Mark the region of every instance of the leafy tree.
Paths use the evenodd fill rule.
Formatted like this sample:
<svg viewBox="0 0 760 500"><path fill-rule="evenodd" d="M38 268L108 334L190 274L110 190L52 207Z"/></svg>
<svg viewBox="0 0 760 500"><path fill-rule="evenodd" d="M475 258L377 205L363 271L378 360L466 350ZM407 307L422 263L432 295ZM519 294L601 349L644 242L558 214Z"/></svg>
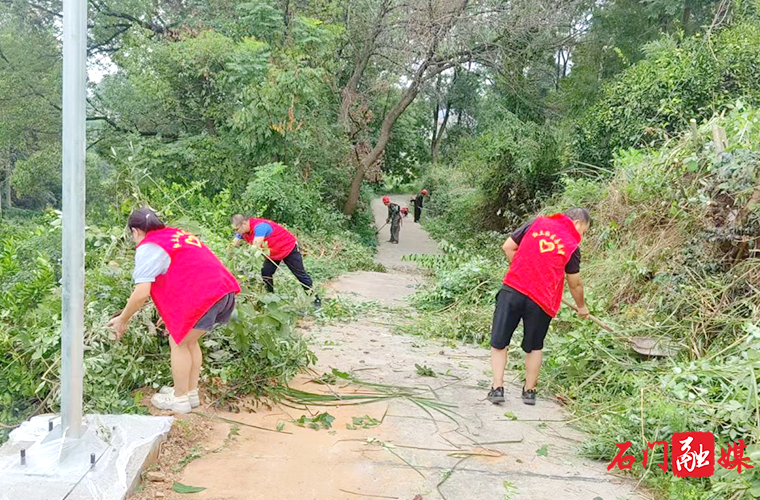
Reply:
<svg viewBox="0 0 760 500"><path fill-rule="evenodd" d="M739 96L752 104L760 102L760 83L755 54L760 50L760 26L742 22L706 39L698 34L685 39L666 37L648 44L644 49L646 57L623 72L605 85L599 100L587 112L579 122L574 141L575 154L580 161L606 167L615 151L633 146L658 144L675 133L686 128L690 119L702 120L734 103Z"/></svg>
<svg viewBox="0 0 760 500"><path fill-rule="evenodd" d="M536 38L535 33L539 33L541 38L575 13L576 2L565 2L559 9L555 3L541 7L534 2L518 2L504 3L453 1L398 3L392 0L380 0L367 7L363 2L356 6L363 12L356 15L358 21L348 26L353 62L348 80L342 89L342 101L339 118L352 144L363 145L361 154L356 154L355 171L344 212L350 215L355 210L364 176L377 165L390 139L393 126L401 115L416 98L425 84L447 70L462 66L466 62L495 63L491 57L502 46L508 49L514 40ZM399 81L401 89L399 97L382 118L376 138L369 147L368 138L362 136L372 120L365 114L363 102L364 89L372 87L372 77L386 79L391 75ZM388 69L378 61L392 61L392 66Z"/></svg>
<svg viewBox="0 0 760 500"><path fill-rule="evenodd" d="M51 31L0 7L0 187L0 206L11 207L11 183L16 184L16 196L24 198L26 206L35 207L56 202L60 197L55 181L59 177L61 117L60 97L61 79L61 58L56 39Z"/></svg>
<svg viewBox="0 0 760 500"><path fill-rule="evenodd" d="M562 62L566 65L557 73L567 77L562 83L562 91L559 95L557 105L573 114L583 111L596 100L604 82L616 75L645 56L644 48L647 43L655 40L663 34L691 36L713 21L716 7L722 2L706 0L615 0L607 2L593 2L576 28L572 37L565 46L567 56ZM562 58L557 59L558 66Z"/></svg>

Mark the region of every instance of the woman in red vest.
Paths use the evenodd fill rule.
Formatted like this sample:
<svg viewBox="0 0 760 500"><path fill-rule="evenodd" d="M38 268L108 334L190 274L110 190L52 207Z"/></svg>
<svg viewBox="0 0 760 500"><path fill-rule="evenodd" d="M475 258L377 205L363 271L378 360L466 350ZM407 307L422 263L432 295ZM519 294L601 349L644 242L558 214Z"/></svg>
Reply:
<svg viewBox="0 0 760 500"><path fill-rule="evenodd" d="M298 280L306 291L313 291L312 279L305 269L296 237L286 229L273 221L261 218L248 218L241 214L234 214L231 219L232 225L236 233L232 244L237 247L243 240L249 244L258 246L264 249L265 243L269 253L263 264L261 273L266 288L270 293L274 291L273 276L281 263L285 264ZM319 308L320 298L315 297L315 306Z"/></svg>
<svg viewBox="0 0 760 500"><path fill-rule="evenodd" d="M591 218L587 210L573 207L563 214L537 218L517 230L507 239L502 248L510 264L509 270L504 279L502 288L497 296L497 304L493 319L491 344L492 352L493 385L487 397L494 405L505 401L503 381L507 360L507 349L514 331L522 319L524 332L522 348L526 354L526 378L522 393L523 403L535 406L535 389L542 361L542 350L550 322L556 315L561 304L565 279L578 308L578 315L586 319L590 314L585 304L582 283L580 277L580 256L579 245L583 235L591 226Z"/></svg>
<svg viewBox="0 0 760 500"><path fill-rule="evenodd" d="M235 306L235 296L240 290L237 281L213 253L194 235L184 230L166 227L151 209L143 208L132 213L127 222L136 246L134 277L136 285L123 311L109 322L107 326L115 328L117 340L126 332L130 319L143 305L151 297L170 335L171 365L174 387L154 395L150 401L156 408L185 414L199 404L198 383L202 362L202 352L198 340L216 325L228 322Z"/></svg>

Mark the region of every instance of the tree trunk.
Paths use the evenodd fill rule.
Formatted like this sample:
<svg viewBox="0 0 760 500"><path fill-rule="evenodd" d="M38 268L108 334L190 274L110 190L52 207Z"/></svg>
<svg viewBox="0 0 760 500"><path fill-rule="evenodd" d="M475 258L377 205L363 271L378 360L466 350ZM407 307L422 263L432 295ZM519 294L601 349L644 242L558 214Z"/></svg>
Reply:
<svg viewBox="0 0 760 500"><path fill-rule="evenodd" d="M365 173L363 162L357 164L356 171L352 180L348 199L344 207L344 214L349 215L353 215L360 196L361 188Z"/></svg>
<svg viewBox="0 0 760 500"><path fill-rule="evenodd" d="M355 211L365 173L369 167L376 163L384 151L389 140L393 126L399 117L415 99L423 82L436 76L449 67L453 67L452 60L435 60L439 44L453 26L455 19L467 8L468 0L463 0L458 10L445 25L440 28L428 49L425 59L421 61L408 88L403 93L400 99L385 117L381 126L379 137L375 145L368 155L358 165L352 183L348 198L344 207L344 214L351 216ZM383 6L389 5L389 0L385 0Z"/></svg>
<svg viewBox="0 0 760 500"><path fill-rule="evenodd" d="M286 41L289 35L289 29L290 13L289 8L290 0L283 0L283 17L284 37Z"/></svg>
<svg viewBox="0 0 760 500"><path fill-rule="evenodd" d="M359 131L355 125L350 119L350 110L358 91L358 87L372 55L376 49L377 41L384 28L384 20L387 15L392 0L384 0L381 4L374 23L374 28L367 45L357 58L352 75L343 90L338 119L351 142ZM348 198L344 208L344 213L350 215L354 214L359 197L366 169L363 162L358 160L356 170L351 185Z"/></svg>
<svg viewBox="0 0 760 500"><path fill-rule="evenodd" d="M11 184L10 173L5 180L3 188L3 193L4 203L6 208L12 208L11 193Z"/></svg>
<svg viewBox="0 0 760 500"><path fill-rule="evenodd" d="M2 185L0 185L0 204L6 208L11 208L12 203L11 198L11 176L15 168L16 158L17 152L11 149L9 157L9 160L4 173Z"/></svg>
<svg viewBox="0 0 760 500"><path fill-rule="evenodd" d="M440 110L440 93L441 75L439 74L437 78L435 89L435 104L433 112L432 132L431 145L431 160L433 157L434 158L435 152L436 143L438 135L438 118ZM436 161L433 159L433 164Z"/></svg>
<svg viewBox="0 0 760 500"><path fill-rule="evenodd" d="M6 181L10 176L8 172L9 166L5 162L3 158L0 158L0 218L1 220L4 206L4 186Z"/></svg>
<svg viewBox="0 0 760 500"><path fill-rule="evenodd" d="M345 133L352 139L355 134L356 130L349 117L351 108L358 90L358 85L371 57L371 51L367 51L362 54L357 62L351 77L342 92L342 97L338 120L343 125Z"/></svg>
<svg viewBox="0 0 760 500"><path fill-rule="evenodd" d="M438 162L438 158L441 140L443 136L446 129L450 114L451 104L449 101L446 105L445 115L437 135L434 141L432 146L431 159L432 163L436 164Z"/></svg>
<svg viewBox="0 0 760 500"><path fill-rule="evenodd" d="M570 55L569 48L568 51L564 53L563 58L562 78L566 77L567 75L567 69Z"/></svg>
<svg viewBox="0 0 760 500"><path fill-rule="evenodd" d="M381 126L379 138L377 142L371 151L358 165L352 181L348 199L344 207L344 214L349 215L353 215L357 205L364 175L368 168L374 164L379 159L385 148L389 140L393 126L399 117L417 96L421 77L424 73L425 69L418 73L420 79L415 80L412 84L404 93L401 98L386 116ZM422 67L427 68L427 62Z"/></svg>
<svg viewBox="0 0 760 500"><path fill-rule="evenodd" d="M374 23L374 29L364 50L358 55L353 72L342 92L342 98L339 116L339 122L343 125L346 132L351 138L356 132L349 119L350 109L358 89L359 84L368 65L370 59L376 48L377 41L384 28L384 21L392 0L384 0L381 4Z"/></svg>
<svg viewBox="0 0 760 500"><path fill-rule="evenodd" d="M445 113L440 128L438 126L439 105L437 100L436 106L435 127L436 132L434 135L431 147L431 160L434 164L438 162L438 156L441 140L445 132L449 120L452 103L452 95L455 91L455 86L459 76L459 68L456 68L447 93L447 97L445 107ZM441 75L439 72L438 79L438 84L440 83ZM437 85L437 89L441 86ZM438 91L436 95L440 95Z"/></svg>

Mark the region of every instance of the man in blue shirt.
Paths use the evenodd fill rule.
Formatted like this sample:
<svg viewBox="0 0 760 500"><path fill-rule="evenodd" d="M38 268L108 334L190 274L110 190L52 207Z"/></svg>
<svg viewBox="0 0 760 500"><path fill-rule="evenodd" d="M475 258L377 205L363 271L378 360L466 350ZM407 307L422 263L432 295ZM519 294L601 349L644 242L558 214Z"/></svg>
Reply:
<svg viewBox="0 0 760 500"><path fill-rule="evenodd" d="M260 247L269 253L262 266L262 278L269 293L274 291L273 275L282 262L288 267L306 291L313 291L313 283L311 277L305 270L301 253L295 236L289 231L275 222L266 219L256 218L248 218L240 214L235 214L231 221L236 233L232 245L237 246L243 241ZM315 299L315 306L319 307L321 302L318 295Z"/></svg>

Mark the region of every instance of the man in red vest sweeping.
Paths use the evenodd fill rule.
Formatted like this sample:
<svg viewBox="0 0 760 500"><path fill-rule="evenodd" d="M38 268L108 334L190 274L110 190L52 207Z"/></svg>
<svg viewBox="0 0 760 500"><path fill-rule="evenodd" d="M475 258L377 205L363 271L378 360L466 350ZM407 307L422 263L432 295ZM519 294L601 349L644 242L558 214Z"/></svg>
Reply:
<svg viewBox="0 0 760 500"><path fill-rule="evenodd" d="M233 245L237 247L242 241L268 249L269 253L263 264L261 273L266 289L270 292L274 291L273 276L281 263L285 263L301 284L304 289L308 291L313 290L313 280L305 270L302 257L295 236L286 229L273 221L261 218L248 218L241 214L232 215L231 221L236 233ZM319 308L320 298L315 297L315 306Z"/></svg>
<svg viewBox="0 0 760 500"><path fill-rule="evenodd" d="M579 245L583 235L589 228L592 221L588 211L581 208L572 208L564 213L536 219L516 230L506 241L502 247L510 266L497 297L497 303L492 326L492 354L493 384L487 398L494 404L505 402L503 378L507 362L507 349L513 333L522 319L524 332L522 348L526 353L526 378L522 393L523 403L535 406L535 389L542 361L542 350L550 322L556 315L561 304L565 279L571 294L578 307L579 317L586 318L590 315L585 303L583 288L580 276L580 254Z"/></svg>

